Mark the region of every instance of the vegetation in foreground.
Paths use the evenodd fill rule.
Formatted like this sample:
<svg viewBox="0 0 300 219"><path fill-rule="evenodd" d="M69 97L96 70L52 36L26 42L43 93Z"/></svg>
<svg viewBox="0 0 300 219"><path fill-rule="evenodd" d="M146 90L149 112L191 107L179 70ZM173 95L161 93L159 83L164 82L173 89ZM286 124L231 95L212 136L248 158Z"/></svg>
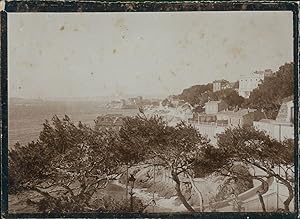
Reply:
<svg viewBox="0 0 300 219"><path fill-rule="evenodd" d="M250 183L254 179L260 180L265 185L266 177L274 177L287 187L289 192L288 198L284 201L285 211L289 211L289 205L294 196L293 189L293 145L291 140L279 142L264 133L251 128L241 128L227 129L225 133L218 136L218 143L215 147L204 137L199 134L193 127L182 122L174 127L168 126L162 118L157 116L147 117L142 113L133 118L126 118L121 130L117 133L111 130L103 131L97 131L81 123L75 125L67 115L62 119L54 116L51 123L47 120L43 125L39 139L26 145L17 144L9 153L9 191L11 195L24 191L34 191L42 195L43 199L35 203L41 212L128 212L128 205L124 202L100 197L98 192L106 188L109 183L125 173L127 167L139 164L155 164L170 171L172 179L175 183L174 190L181 201L188 211L196 212L183 193L181 176L188 178L191 185L199 195L199 199L204 200L201 192L194 187L194 178L208 176L212 174L223 175L237 183ZM249 171L241 171L241 167L248 169L255 167L260 169L266 174L262 176L249 174ZM259 194L262 210L266 211L262 195L269 189L265 187ZM142 211L144 206L140 201L136 201L135 211ZM279 175L274 169L278 166L285 170L285 175ZM203 204L200 211L205 211ZM224 198L231 194L223 194Z"/></svg>

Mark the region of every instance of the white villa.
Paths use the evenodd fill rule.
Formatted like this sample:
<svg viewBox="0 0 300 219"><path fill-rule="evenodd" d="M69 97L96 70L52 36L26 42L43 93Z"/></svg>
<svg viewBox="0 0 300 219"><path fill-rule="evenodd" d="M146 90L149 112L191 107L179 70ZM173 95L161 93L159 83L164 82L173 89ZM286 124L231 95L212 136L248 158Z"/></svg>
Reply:
<svg viewBox="0 0 300 219"><path fill-rule="evenodd" d="M256 88L264 81L265 77L267 77L272 76L273 72L269 69L268 69L264 71L256 71L250 74L246 75L241 75L239 81L239 95L245 98L249 98L251 92Z"/></svg>

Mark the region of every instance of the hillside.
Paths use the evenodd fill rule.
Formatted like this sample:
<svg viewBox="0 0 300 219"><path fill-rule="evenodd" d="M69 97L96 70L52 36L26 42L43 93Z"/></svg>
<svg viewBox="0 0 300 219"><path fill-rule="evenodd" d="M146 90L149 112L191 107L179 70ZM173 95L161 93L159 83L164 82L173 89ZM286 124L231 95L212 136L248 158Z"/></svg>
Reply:
<svg viewBox="0 0 300 219"><path fill-rule="evenodd" d="M262 84L257 88L252 91L249 98L245 99L237 94L239 93L235 89L239 85L235 81L235 86L231 88L227 88L213 93L213 84L209 83L205 85L195 85L190 87L183 90L181 94L174 96L174 99L189 103L195 108L194 111L200 112L204 111L203 107L207 101L224 100L222 101L226 102L230 109L237 107L259 109L259 110L263 109L268 119L274 119L278 113L281 104L283 99L290 96L294 94L294 86L293 63L287 63L281 66L280 66L278 71L276 71L272 77L266 77Z"/></svg>
<svg viewBox="0 0 300 219"><path fill-rule="evenodd" d="M175 98L189 103L193 106L197 105L201 105L206 102L213 92L213 87L212 83L208 83L210 84L202 85L195 85L189 88L184 89L181 94L177 95Z"/></svg>

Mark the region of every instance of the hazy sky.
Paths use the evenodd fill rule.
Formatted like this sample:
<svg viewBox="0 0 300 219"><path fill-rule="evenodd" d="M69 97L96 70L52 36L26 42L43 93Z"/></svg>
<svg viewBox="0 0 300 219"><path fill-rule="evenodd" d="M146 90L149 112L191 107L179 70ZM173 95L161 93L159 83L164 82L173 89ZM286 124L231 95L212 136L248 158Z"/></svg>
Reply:
<svg viewBox="0 0 300 219"><path fill-rule="evenodd" d="M166 12L162 13L78 13L60 14L40 13L8 14L9 97L39 98L135 95L162 96L181 93L183 89L196 84L205 84L214 80L223 78L232 81L238 79L240 74L249 74L256 70L263 70L269 68L277 70L280 65L293 60L292 12Z"/></svg>

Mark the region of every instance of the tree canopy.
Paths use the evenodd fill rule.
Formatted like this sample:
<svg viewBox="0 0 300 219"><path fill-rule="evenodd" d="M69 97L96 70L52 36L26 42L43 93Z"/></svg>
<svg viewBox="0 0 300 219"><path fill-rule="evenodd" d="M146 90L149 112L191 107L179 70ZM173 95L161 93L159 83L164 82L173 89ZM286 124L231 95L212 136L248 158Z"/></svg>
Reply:
<svg viewBox="0 0 300 219"><path fill-rule="evenodd" d="M240 107L244 101L244 98L240 96L239 96L237 91L231 88L226 88L228 89L221 90L213 93L213 96L215 96L211 98L214 100L223 100L228 105L229 109L233 109L236 107Z"/></svg>
<svg viewBox="0 0 300 219"><path fill-rule="evenodd" d="M177 98L184 101L189 103L193 106L194 106L197 112L202 112L204 107L205 103L209 101L213 101L222 100L227 103L227 104L230 109L234 109L236 107L240 107L244 101L244 98L238 95L237 91L232 88L229 88L223 89L219 91L213 92L212 85L210 82L209 84L203 85L196 85L186 89L184 89L182 93L175 98ZM229 83L228 81L222 80L225 82Z"/></svg>
<svg viewBox="0 0 300 219"><path fill-rule="evenodd" d="M186 176L187 178L194 177L196 166L204 155L204 150L210 147L209 140L204 137L193 127L182 122L176 125L175 127L169 126L166 123L161 117L155 116L148 118L145 116L138 116L127 120L120 132L120 136L125 136L129 145L136 145L137 150L141 151L145 155L145 159L165 168L170 171L172 178L175 183L175 189L178 196L184 205L189 211L194 212L194 210L188 202L182 193L180 176ZM204 167L207 172L209 171L210 167L209 165Z"/></svg>
<svg viewBox="0 0 300 219"><path fill-rule="evenodd" d="M190 103L193 106L200 105L204 105L204 103L208 101L209 94L213 92L213 87L212 83L210 83L206 85L195 85L189 88L183 90L183 92L177 96L178 99L183 100L186 102Z"/></svg>
<svg viewBox="0 0 300 219"><path fill-rule="evenodd" d="M233 128L226 129L224 133L218 135L218 145L219 153L222 153L226 158L227 162L221 167L222 173L226 173L237 178L249 178L256 179L262 182L263 185L266 185L265 179L271 177L275 178L288 188L289 195L284 202L285 210L289 212L289 205L294 196L293 191L293 177L294 173L293 169L294 163L294 150L293 141L290 139L280 142L272 138L261 131L257 130L252 127L244 127L242 128L239 127ZM242 171L237 171L231 168L237 164L241 164L253 170L251 176L242 174ZM282 169L280 174L278 168ZM257 173L257 172L262 172L265 174ZM263 191L264 194L267 191Z"/></svg>
<svg viewBox="0 0 300 219"><path fill-rule="evenodd" d="M10 193L15 193L26 190L36 191L45 198L39 203L42 210L48 212L109 211L94 205L95 201L94 194L99 190L105 188L108 183L124 172L123 165L128 166L146 164L151 164L159 166L170 172L177 195L186 208L191 212L195 211L186 198L182 189L183 181L191 184L203 202L203 195L195 186L193 179L198 176L203 178L212 174L218 174L227 177L228 182L219 196L225 198L229 195L228 191L232 181L241 187L235 191L239 193L250 187L253 179L261 181L264 189L257 194L261 197L269 188L265 186L267 178L273 177L287 187L289 195L284 202L285 210L289 212L289 205L294 196L293 185L294 149L293 142L290 138L280 142L262 132L250 127L227 128L224 133L218 135L216 146L211 145L209 140L203 136L191 125L181 122L174 126L169 126L160 115L148 117L142 112L138 116L126 118L119 132L109 131L97 131L81 123L75 125L67 115L62 120L55 116L51 122L47 121L43 124L43 129L38 140L24 145L16 144L14 149L9 152L9 185ZM263 174L255 172L258 168ZM282 169L280 174L277 168Z"/></svg>
<svg viewBox="0 0 300 219"><path fill-rule="evenodd" d="M62 203L69 206L68 211L85 211L90 208L90 201L93 195L98 189L103 188L107 185L109 179L118 173L119 163L118 156L115 156L114 148L117 138L111 133L103 133L97 132L87 126L80 123L77 126L72 123L69 117L65 116L62 120L55 116L52 121L52 124L46 121L37 141L24 146L17 144L15 148L9 152L9 183L11 192L16 192L24 190L33 190L44 196L48 203L52 203L48 210L53 212L57 209L66 210Z"/></svg>

